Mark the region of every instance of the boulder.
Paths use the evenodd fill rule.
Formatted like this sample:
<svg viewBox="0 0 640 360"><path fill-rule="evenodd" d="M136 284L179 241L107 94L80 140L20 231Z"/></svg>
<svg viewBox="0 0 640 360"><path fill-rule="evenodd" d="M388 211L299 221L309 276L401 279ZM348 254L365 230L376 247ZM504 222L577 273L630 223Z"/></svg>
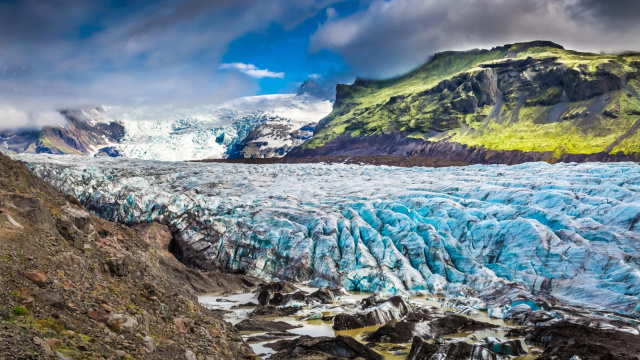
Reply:
<svg viewBox="0 0 640 360"><path fill-rule="evenodd" d="M156 343L154 339L149 336L145 336L143 339L143 343L147 352L147 353L151 353L155 352L156 347Z"/></svg>
<svg viewBox="0 0 640 360"><path fill-rule="evenodd" d="M518 356L526 355L527 352L522 345L522 340L510 340L501 342L496 339L488 338L483 346L489 350L497 354L503 355Z"/></svg>
<svg viewBox="0 0 640 360"><path fill-rule="evenodd" d="M166 251L168 252L171 241L173 236L170 229L165 225L161 224L157 222L151 222L149 223L137 224L132 227L135 232L144 240L149 244L157 249Z"/></svg>
<svg viewBox="0 0 640 360"><path fill-rule="evenodd" d="M434 320L424 321L418 316L407 317L401 321L393 321L383 326L374 332L368 335L365 340L375 342L385 342L404 343L409 342L415 337L419 337L424 340L435 339L444 336L464 332L470 332L498 327L495 325L481 322L467 317L451 314Z"/></svg>
<svg viewBox="0 0 640 360"><path fill-rule="evenodd" d="M62 347L63 344L62 340L55 338L51 338L45 341L50 347L51 349L55 350L61 347Z"/></svg>
<svg viewBox="0 0 640 360"><path fill-rule="evenodd" d="M124 332L133 333L135 332L138 326L138 323L135 317L130 316L125 314L111 314L102 318L106 318L106 324L112 328L112 329ZM102 321L99 318L98 321ZM92 315L90 313L90 318Z"/></svg>
<svg viewBox="0 0 640 360"><path fill-rule="evenodd" d="M544 360L551 359L569 359L574 356L584 359L605 359L628 360L637 360L640 353L640 336L626 332L609 329L598 329L587 326L565 322L555 324L534 329L526 338L527 343L545 348L543 356L538 359Z"/></svg>
<svg viewBox="0 0 640 360"><path fill-rule="evenodd" d="M71 221L64 219L60 218L56 220L56 228L59 233L77 249L81 250L84 246L84 242L83 235L75 226Z"/></svg>
<svg viewBox="0 0 640 360"><path fill-rule="evenodd" d="M411 308L408 302L400 296L394 296L385 301L354 314L339 314L335 316L333 330L345 330L361 328L380 324L384 324L394 320L398 320L408 314Z"/></svg>
<svg viewBox="0 0 640 360"><path fill-rule="evenodd" d="M274 293L269 302L270 305L281 306L285 306L291 302L295 304L306 304L307 300L306 293L301 291L297 291L291 294Z"/></svg>
<svg viewBox="0 0 640 360"><path fill-rule="evenodd" d="M46 305L62 309L66 306L64 298L61 295L54 291L44 290L39 291L41 292L36 293L35 298Z"/></svg>
<svg viewBox="0 0 640 360"><path fill-rule="evenodd" d="M174 319L174 324L181 333L188 333L193 325L193 320L189 318L182 317Z"/></svg>
<svg viewBox="0 0 640 360"><path fill-rule="evenodd" d="M90 231L90 226L91 218L90 213L82 209L77 208L69 205L62 207L62 209L70 220L74 225L78 229L84 232Z"/></svg>
<svg viewBox="0 0 640 360"><path fill-rule="evenodd" d="M50 357L54 354L53 350L48 342L38 337L34 337L33 340L34 344L35 344L40 347L41 355L42 355L46 356L44 357Z"/></svg>
<svg viewBox="0 0 640 360"><path fill-rule="evenodd" d="M50 210L40 199L18 194L11 194L9 197L8 202L12 208L10 210L21 218L27 219L29 223L36 224L37 227L45 231L50 231L56 228L55 222Z"/></svg>
<svg viewBox="0 0 640 360"><path fill-rule="evenodd" d="M185 356L186 360L198 360L194 352L190 350L186 350L185 352Z"/></svg>
<svg viewBox="0 0 640 360"><path fill-rule="evenodd" d="M46 285L47 277L43 274L38 272L32 271L28 271L23 274L23 276L30 280L32 282L36 285L40 287L44 287Z"/></svg>
<svg viewBox="0 0 640 360"><path fill-rule="evenodd" d="M111 273L119 277L123 277L128 275L129 273L130 262L126 256L120 255L115 257L107 259L106 263Z"/></svg>
<svg viewBox="0 0 640 360"><path fill-rule="evenodd" d="M300 325L294 325L281 321L269 321L250 319L246 319L235 325L236 329L240 331L282 331L289 330L301 327Z"/></svg>
<svg viewBox="0 0 640 360"><path fill-rule="evenodd" d="M76 267L86 268L86 261L81 257L74 254L70 252L65 252L55 257L56 260L59 260L69 265Z"/></svg>
<svg viewBox="0 0 640 360"><path fill-rule="evenodd" d="M294 340L280 343L281 350L277 353L271 356L271 359L279 360L294 358L331 359L339 358L344 359L352 359L383 360L384 357L365 345L350 337L340 335L334 338L324 337L319 337L315 338L307 336L302 336Z"/></svg>
<svg viewBox="0 0 640 360"><path fill-rule="evenodd" d="M444 359L451 360L505 360L509 358L495 353L480 345L470 344L462 341L443 344L437 343L428 343L417 337L415 337L409 354L406 360L440 360Z"/></svg>
<svg viewBox="0 0 640 360"><path fill-rule="evenodd" d="M329 304L334 302L335 298L333 292L328 289L320 289L315 292L307 296L307 299L311 300L315 300L323 304Z"/></svg>
<svg viewBox="0 0 640 360"><path fill-rule="evenodd" d="M278 317L289 316L293 315L299 311L299 308L289 307L278 307L270 305L268 306L259 306L254 309L254 311L249 314L249 318L259 318Z"/></svg>
<svg viewBox="0 0 640 360"><path fill-rule="evenodd" d="M21 225L16 221L10 215L6 213L0 213L0 229L20 229L24 227Z"/></svg>
<svg viewBox="0 0 640 360"><path fill-rule="evenodd" d="M130 316L126 316L124 322L120 324L120 328L123 332L134 333L138 326L138 322L136 318Z"/></svg>
<svg viewBox="0 0 640 360"><path fill-rule="evenodd" d="M278 282L273 282L265 284L259 286L257 291L260 292L266 289L270 294L279 293L292 293L298 290L293 284L283 281Z"/></svg>
<svg viewBox="0 0 640 360"><path fill-rule="evenodd" d="M260 306L265 306L269 304L270 296L270 291L269 293L268 289L262 289L259 293L257 298Z"/></svg>

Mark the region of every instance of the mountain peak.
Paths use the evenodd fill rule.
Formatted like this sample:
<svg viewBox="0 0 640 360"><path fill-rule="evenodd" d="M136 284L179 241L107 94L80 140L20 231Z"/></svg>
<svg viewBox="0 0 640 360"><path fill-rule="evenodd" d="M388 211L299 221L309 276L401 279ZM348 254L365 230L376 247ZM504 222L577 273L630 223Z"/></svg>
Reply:
<svg viewBox="0 0 640 360"><path fill-rule="evenodd" d="M504 46L513 49L517 49L517 51L524 51L533 48L540 47L553 48L563 50L566 48L558 44L551 41L543 40L535 40L533 41L508 44Z"/></svg>
<svg viewBox="0 0 640 360"><path fill-rule="evenodd" d="M438 53L428 62L410 73L396 78L382 81L358 79L353 85L339 85L333 112L319 123L313 136L303 147L311 155L363 155L415 154L441 156L452 152L451 146L467 146L458 156L478 162L515 163L529 161L608 161L620 159L637 161L640 157L640 119L640 57L635 53L620 55L598 54L567 50L555 42L538 40L504 45L490 49Z"/></svg>
<svg viewBox="0 0 640 360"><path fill-rule="evenodd" d="M335 94L333 87L325 84L322 84L317 81L310 78L305 80L298 89L297 95L300 96L307 94L314 97L325 100L329 100L334 98Z"/></svg>

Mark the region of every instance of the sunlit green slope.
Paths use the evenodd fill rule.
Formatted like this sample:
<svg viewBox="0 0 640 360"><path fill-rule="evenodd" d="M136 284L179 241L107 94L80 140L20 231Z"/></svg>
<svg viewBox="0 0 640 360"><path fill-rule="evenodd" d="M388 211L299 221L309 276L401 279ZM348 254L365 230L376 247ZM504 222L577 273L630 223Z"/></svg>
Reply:
<svg viewBox="0 0 640 360"><path fill-rule="evenodd" d="M520 150L526 152L553 152L557 154L640 153L640 52L617 55L602 55L566 50L554 43L540 41L508 45L488 50L474 50L466 52L448 52L437 54L429 62L405 76L385 81L358 80L352 85L338 85L335 105L332 113L319 124L314 135L303 147L302 151L311 152L324 146L339 137L349 136L359 138L377 134L401 134L406 137L478 146L491 150Z"/></svg>

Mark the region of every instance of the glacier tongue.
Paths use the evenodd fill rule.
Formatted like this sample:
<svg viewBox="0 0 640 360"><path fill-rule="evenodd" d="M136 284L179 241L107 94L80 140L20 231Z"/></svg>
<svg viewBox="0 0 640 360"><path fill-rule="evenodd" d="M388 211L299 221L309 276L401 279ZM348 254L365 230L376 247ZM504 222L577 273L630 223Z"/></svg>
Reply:
<svg viewBox="0 0 640 360"><path fill-rule="evenodd" d="M299 144L289 140L286 147L276 145L281 142L280 137L288 139L290 134L309 124L314 124L331 112L332 102L305 95L299 97L294 94L279 94L244 97L216 106L204 106L186 110L167 111L144 109L110 108L104 116L117 119L125 127L125 135L120 143L114 145L124 157L152 160L175 161L233 157L243 155L238 152L238 145L255 130L267 127L279 127L283 135L276 132L267 132L259 139L261 144L269 145L280 150L280 156Z"/></svg>
<svg viewBox="0 0 640 360"><path fill-rule="evenodd" d="M481 291L512 283L523 284L533 293L550 295L573 304L598 307L630 314L640 313L640 165L629 163L603 164L560 164L532 163L513 166L476 166L433 169L319 164L257 166L253 165L157 162L123 159L18 155L36 174L65 192L78 197L90 210L107 219L129 223L157 220L172 224L186 260L203 267L222 266L267 278L311 280L314 286L343 285L346 289L390 293L406 291L457 294L469 288Z"/></svg>

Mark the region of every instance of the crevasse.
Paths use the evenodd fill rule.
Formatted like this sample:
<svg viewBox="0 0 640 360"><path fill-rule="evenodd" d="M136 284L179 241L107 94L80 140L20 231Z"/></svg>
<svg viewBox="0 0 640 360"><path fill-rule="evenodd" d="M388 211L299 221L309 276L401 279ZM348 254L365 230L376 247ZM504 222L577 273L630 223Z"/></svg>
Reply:
<svg viewBox="0 0 640 360"><path fill-rule="evenodd" d="M640 291L640 196L640 166L632 163L600 164L560 164L532 163L513 166L480 166L410 169L374 166L306 164L300 165L252 165L160 162L118 159L19 155L35 173L63 191L79 198L91 211L110 220L131 223L159 220L171 225L188 260L200 266L222 266L270 279L311 280L314 286L341 285L351 290L393 293L408 291L453 294L469 289L482 290L508 283L524 284L533 292L549 294L566 302L637 314Z"/></svg>

